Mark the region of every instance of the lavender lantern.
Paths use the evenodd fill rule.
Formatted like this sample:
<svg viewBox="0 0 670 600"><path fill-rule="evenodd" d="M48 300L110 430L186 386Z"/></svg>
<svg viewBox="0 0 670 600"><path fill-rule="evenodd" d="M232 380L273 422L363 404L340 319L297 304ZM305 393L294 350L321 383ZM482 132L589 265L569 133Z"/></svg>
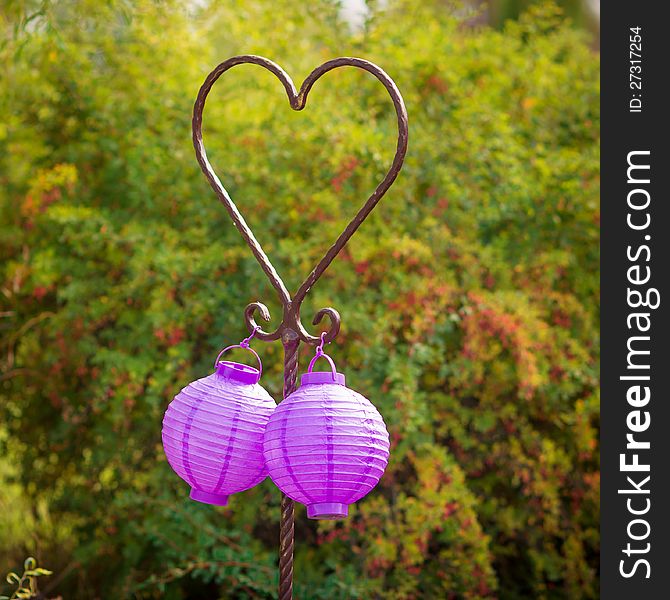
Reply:
<svg viewBox="0 0 670 600"><path fill-rule="evenodd" d="M262 452L263 433L276 404L266 390L258 384L262 370L260 358L249 346L249 340L254 334L237 345L228 347L221 351L215 362L215 372L186 386L169 404L163 420L162 440L167 459L174 471L191 486L190 498L204 503L226 506L229 495L251 488L261 482L267 475ZM258 369L243 364L218 360L225 351L237 347L246 348L255 355L259 365Z"/></svg>
<svg viewBox="0 0 670 600"><path fill-rule="evenodd" d="M306 374L302 375L300 387L280 403L270 418L264 437L264 455L270 477L286 496L307 506L307 516L311 519L342 519L348 515L348 506L363 497L375 487L385 470L389 456L389 436L381 415L369 400L355 391L346 387L344 375L337 372L333 362L319 346ZM321 356L330 362L331 372L312 372L314 363Z"/></svg>

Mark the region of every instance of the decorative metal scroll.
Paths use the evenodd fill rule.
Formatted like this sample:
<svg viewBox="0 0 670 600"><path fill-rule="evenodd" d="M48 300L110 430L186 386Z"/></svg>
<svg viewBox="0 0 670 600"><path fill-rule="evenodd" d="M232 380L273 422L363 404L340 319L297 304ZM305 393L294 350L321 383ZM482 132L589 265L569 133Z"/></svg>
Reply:
<svg viewBox="0 0 670 600"><path fill-rule="evenodd" d="M338 334L340 326L340 314L332 307L323 308L316 313L312 323L317 326L326 315L330 320L330 329L318 338L307 332L300 320L300 307L306 295L394 182L403 164L408 145L408 125L407 114L403 99L393 80L378 66L361 58L343 57L325 62L309 74L298 91L288 74L277 64L263 57L252 55L240 55L222 62L209 74L199 91L194 107L192 126L193 142L198 162L207 179L278 294L283 308L282 321L274 331L267 332L257 325L254 316L257 310L262 319L267 322L271 319L268 308L260 302L253 302L245 308L245 322L250 332L256 331L255 338L265 341L282 340L285 354L284 365L284 398L293 392L296 384L298 347L301 340L313 345L331 342ZM391 165L383 179L292 297L279 275L215 172L208 159L202 137L202 122L204 106L208 95L217 79L230 68L245 63L256 64L272 72L285 88L291 109L299 111L304 108L311 88L322 75L338 67L350 66L360 68L374 75L388 91L395 108L398 127L397 148ZM281 507L279 571L280 575L279 600L290 600L292 595L293 551L293 501L283 495Z"/></svg>
<svg viewBox="0 0 670 600"><path fill-rule="evenodd" d="M407 114L404 102L395 83L381 68L364 59L344 57L330 60L313 70L304 81L298 93L289 75L277 64L263 57L251 55L242 55L225 60L209 74L199 91L194 107L193 122L193 140L197 159L207 179L277 292L284 309L283 320L274 332L257 331L256 338L266 341L278 340L287 328L296 332L302 341L314 345L319 343L321 339L308 333L301 322L299 314L300 306L306 295L393 183L403 164L408 142L408 129ZM223 185L208 160L202 137L202 115L206 99L213 85L220 76L232 67L244 63L257 64L272 72L284 86L292 109L299 111L305 107L308 95L313 85L322 75L335 68L346 66L354 66L372 73L384 86L391 97L396 111L398 127L397 149L391 166L383 179L292 297L287 288ZM339 330L340 322L339 314L332 308L324 308L317 312L313 324L319 324L325 315L330 318L331 325L325 339L328 343L335 338ZM257 327L254 317L256 309L264 321L270 321L270 315L266 306L259 302L254 302L245 308L245 320L250 331Z"/></svg>

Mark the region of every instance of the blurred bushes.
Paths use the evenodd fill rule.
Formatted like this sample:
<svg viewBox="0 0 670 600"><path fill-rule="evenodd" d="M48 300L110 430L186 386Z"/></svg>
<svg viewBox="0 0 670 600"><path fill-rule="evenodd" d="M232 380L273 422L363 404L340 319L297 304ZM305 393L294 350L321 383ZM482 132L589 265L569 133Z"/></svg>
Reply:
<svg viewBox="0 0 670 600"><path fill-rule="evenodd" d="M182 385L207 373L217 349L244 336L242 309L258 298L280 315L272 290L197 168L190 141L190 109L200 83L217 62L237 53L259 53L277 61L299 82L314 66L337 55L359 55L379 63L397 81L410 114L410 152L398 182L306 300L304 321L323 305L338 307L344 328L331 352L353 387L370 397L386 418L393 440L392 462L379 487L342 523L309 523L298 509L296 585L297 598L595 598L598 593L598 219L599 64L584 35L569 26L552 5L533 10L500 31L466 26L468 15L437 2L392 1L373 11L363 31L353 33L339 19L336 3L244 2L81 2L9 2L2 8L0 162L0 233L3 341L1 394L3 469L1 530L30 506L37 507L23 534L4 541L0 561L12 569L28 551L63 577L55 590L67 598L270 598L274 593L279 494L269 481L233 499L228 510L192 503L163 458L159 436L163 410ZM212 163L291 289L295 289L384 173L396 144L392 105L375 79L361 72L332 72L317 83L302 114L290 111L279 82L256 66L236 67L215 86L205 114L205 138ZM266 385L276 397L281 391L281 346L257 344L267 367Z"/></svg>

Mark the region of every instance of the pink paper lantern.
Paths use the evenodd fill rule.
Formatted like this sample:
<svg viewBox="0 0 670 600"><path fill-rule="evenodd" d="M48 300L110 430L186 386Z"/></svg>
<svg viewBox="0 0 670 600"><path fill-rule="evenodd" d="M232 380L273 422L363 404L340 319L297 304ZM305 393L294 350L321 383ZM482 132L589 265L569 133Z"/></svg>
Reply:
<svg viewBox="0 0 670 600"><path fill-rule="evenodd" d="M383 419L372 403L359 393L346 387L344 374L337 373L332 359L318 350L306 374L302 375L300 387L280 403L270 418L264 434L264 455L270 477L286 496L307 506L307 516L311 519L342 519L348 515L348 506L363 497L375 487L385 470L389 456L389 436ZM332 372L312 372L314 361L322 355L331 363Z"/></svg>
<svg viewBox="0 0 670 600"><path fill-rule="evenodd" d="M267 475L262 451L263 433L276 404L266 390L258 384L262 370L261 360L245 340L242 344L224 349L215 362L216 372L187 385L169 404L163 420L162 440L167 459L174 471L191 486L190 498L204 503L225 506L230 495L253 487L265 479ZM219 360L224 351L236 347L245 347L258 358L259 369L242 364Z"/></svg>

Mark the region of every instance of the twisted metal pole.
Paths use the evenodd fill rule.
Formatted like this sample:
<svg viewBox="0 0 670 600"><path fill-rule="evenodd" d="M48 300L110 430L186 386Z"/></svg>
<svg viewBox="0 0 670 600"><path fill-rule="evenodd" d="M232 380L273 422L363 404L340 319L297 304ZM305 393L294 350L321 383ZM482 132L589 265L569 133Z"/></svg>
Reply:
<svg viewBox="0 0 670 600"><path fill-rule="evenodd" d="M280 515L279 589L279 600L291 600L293 596L293 563L294 541L294 501L282 493ZM286 330L281 338L284 349L284 378L283 395L284 399L295 391L297 379L298 355L300 340L298 336L294 331Z"/></svg>
<svg viewBox="0 0 670 600"><path fill-rule="evenodd" d="M283 309L282 321L273 332L265 332L256 322L254 316L257 312L264 321L270 321L270 312L262 302L253 302L244 309L245 321L250 333L254 331L256 340L267 341L281 339L284 349L284 376L283 399L296 390L299 343L303 341L312 345L330 343L338 334L340 327L340 314L330 306L319 310L312 321L317 326L326 315L330 320L330 328L319 338L308 333L300 320L300 306L306 295L393 183L402 167L408 144L408 125L407 114L403 99L393 80L378 65L359 58L343 57L325 62L309 74L298 91L288 74L277 64L263 57L252 55L241 55L229 59L220 64L210 73L201 87L195 102L192 122L193 142L197 160L205 176L279 296ZM347 66L356 67L374 75L387 90L395 108L398 127L398 141L393 161L385 176L292 297L290 293L209 162L202 137L202 123L205 101L216 80L230 68L242 64L255 64L273 73L281 82L288 96L290 107L298 112L305 107L308 95L314 83L324 74L335 68ZM294 501L282 494L281 507L279 573L279 600L292 600L293 594Z"/></svg>

